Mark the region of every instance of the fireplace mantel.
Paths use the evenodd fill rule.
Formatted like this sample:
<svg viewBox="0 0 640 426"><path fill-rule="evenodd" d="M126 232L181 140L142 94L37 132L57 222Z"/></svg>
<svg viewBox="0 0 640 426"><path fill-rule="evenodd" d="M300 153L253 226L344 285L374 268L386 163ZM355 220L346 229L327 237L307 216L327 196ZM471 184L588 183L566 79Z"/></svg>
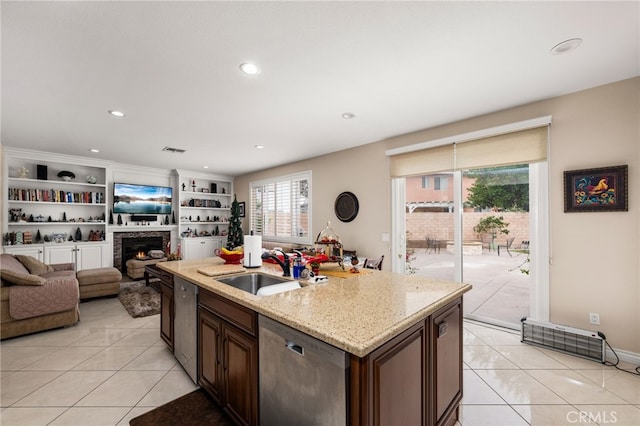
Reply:
<svg viewBox="0 0 640 426"><path fill-rule="evenodd" d="M108 232L116 233L127 232L134 232L157 231L169 231L169 232L177 230L177 225L151 225L147 226L129 225L109 225Z"/></svg>

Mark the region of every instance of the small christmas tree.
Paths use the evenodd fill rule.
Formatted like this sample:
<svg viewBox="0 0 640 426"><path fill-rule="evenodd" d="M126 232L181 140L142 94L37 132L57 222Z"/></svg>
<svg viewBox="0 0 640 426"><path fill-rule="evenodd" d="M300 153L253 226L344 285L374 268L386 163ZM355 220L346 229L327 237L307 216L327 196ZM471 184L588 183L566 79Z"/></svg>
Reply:
<svg viewBox="0 0 640 426"><path fill-rule="evenodd" d="M244 244L243 232L241 227L240 212L240 208L235 195L234 194L234 199L231 205L229 225L229 230L227 240L227 249L231 250Z"/></svg>

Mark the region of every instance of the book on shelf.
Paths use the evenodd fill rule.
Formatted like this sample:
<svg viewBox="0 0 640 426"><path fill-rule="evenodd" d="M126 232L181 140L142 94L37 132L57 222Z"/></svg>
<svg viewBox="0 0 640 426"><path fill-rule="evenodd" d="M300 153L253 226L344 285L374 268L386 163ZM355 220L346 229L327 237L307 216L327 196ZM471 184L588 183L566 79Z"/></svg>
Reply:
<svg viewBox="0 0 640 426"><path fill-rule="evenodd" d="M92 204L103 204L105 201L104 193L98 192L91 192L87 191L83 192L66 192L62 190L18 189L20 188L9 188L9 201L33 201L46 202L69 203Z"/></svg>

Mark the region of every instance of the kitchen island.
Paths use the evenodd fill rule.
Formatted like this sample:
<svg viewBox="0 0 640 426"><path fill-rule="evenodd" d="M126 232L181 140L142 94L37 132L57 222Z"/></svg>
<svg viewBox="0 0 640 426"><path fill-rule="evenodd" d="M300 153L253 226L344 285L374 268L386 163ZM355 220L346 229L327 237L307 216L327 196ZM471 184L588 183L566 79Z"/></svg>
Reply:
<svg viewBox="0 0 640 426"><path fill-rule="evenodd" d="M201 267L219 263L218 257L200 260L165 262L158 265L163 271L197 285L200 290L198 312L198 383L209 392L239 424L258 424L257 380L259 375L257 320L259 314L348 352L346 424L454 424L462 393L462 295L472 287L466 284L448 282L381 271L365 271L348 278L330 278L329 282L304 286L299 289L264 297L256 296L222 283L197 271ZM260 268L250 270L275 275L283 275L278 266L266 263ZM238 376L246 380L242 387L237 382ZM229 373L232 368L245 373L239 376L237 371ZM235 386L236 392L229 392Z"/></svg>

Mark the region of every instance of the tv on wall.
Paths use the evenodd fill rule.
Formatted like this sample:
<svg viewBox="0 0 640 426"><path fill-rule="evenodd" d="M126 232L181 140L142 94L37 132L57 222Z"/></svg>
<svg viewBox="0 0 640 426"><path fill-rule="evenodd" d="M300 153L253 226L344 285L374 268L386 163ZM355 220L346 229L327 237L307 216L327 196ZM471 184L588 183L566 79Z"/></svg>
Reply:
<svg viewBox="0 0 640 426"><path fill-rule="evenodd" d="M172 209L172 187L118 183L114 183L113 208L113 213L138 214L170 214Z"/></svg>

